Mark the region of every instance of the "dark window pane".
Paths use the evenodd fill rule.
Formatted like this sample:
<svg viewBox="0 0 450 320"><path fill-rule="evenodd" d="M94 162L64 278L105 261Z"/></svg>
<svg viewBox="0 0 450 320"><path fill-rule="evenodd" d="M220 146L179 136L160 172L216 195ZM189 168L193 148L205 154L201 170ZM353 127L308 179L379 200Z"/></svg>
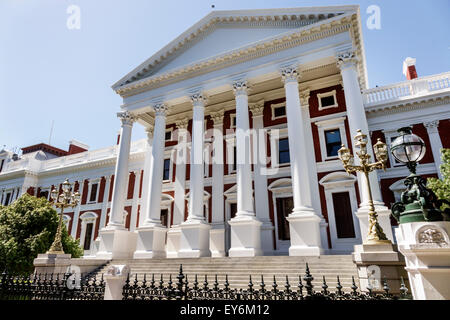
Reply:
<svg viewBox="0 0 450 320"><path fill-rule="evenodd" d="M170 174L170 159L165 159L164 161L164 165L163 180L169 180Z"/></svg>
<svg viewBox="0 0 450 320"><path fill-rule="evenodd" d="M319 98L321 99L321 103L322 107L325 107L335 105L335 100L333 95L331 96L330 96Z"/></svg>
<svg viewBox="0 0 450 320"><path fill-rule="evenodd" d="M236 145L233 149L233 171L236 171L237 169L237 150Z"/></svg>
<svg viewBox="0 0 450 320"><path fill-rule="evenodd" d="M274 108L274 116L277 117L281 117L286 115L286 110L285 106L280 107Z"/></svg>
<svg viewBox="0 0 450 320"><path fill-rule="evenodd" d="M84 240L84 244L83 249L86 250L90 250L91 242L92 233L93 229L93 223L88 223L86 226L86 230Z"/></svg>
<svg viewBox="0 0 450 320"><path fill-rule="evenodd" d="M5 205L9 205L9 202L11 197L11 193L7 193L6 196Z"/></svg>
<svg viewBox="0 0 450 320"><path fill-rule="evenodd" d="M341 193L333 193L332 195L336 226L337 236L339 238L354 238L355 234L353 220L353 215L351 207L349 193L347 192L343 192Z"/></svg>
<svg viewBox="0 0 450 320"><path fill-rule="evenodd" d="M230 203L231 218L234 218L236 216L237 210L237 203Z"/></svg>
<svg viewBox="0 0 450 320"><path fill-rule="evenodd" d="M92 185L91 190L89 201L92 202L96 201L96 200L98 185L97 183L96 183Z"/></svg>
<svg viewBox="0 0 450 320"><path fill-rule="evenodd" d="M290 240L290 234L289 223L286 218L293 210L293 200L292 196L287 198L276 198L277 211L278 233L278 240Z"/></svg>
<svg viewBox="0 0 450 320"><path fill-rule="evenodd" d="M340 133L339 129L337 129L333 130L325 131L325 136L327 152L327 156L331 157L332 156L336 156L338 155L338 151L341 147L342 142L341 141Z"/></svg>
<svg viewBox="0 0 450 320"><path fill-rule="evenodd" d="M289 142L287 138L283 139L280 139L279 142L279 164L289 163L290 162L289 147Z"/></svg>
<svg viewBox="0 0 450 320"><path fill-rule="evenodd" d="M236 125L236 116L233 116L231 117L232 121L232 127L235 127Z"/></svg>
<svg viewBox="0 0 450 320"><path fill-rule="evenodd" d="M163 226L167 227L168 221L168 209L162 209L161 212L161 223Z"/></svg>
<svg viewBox="0 0 450 320"><path fill-rule="evenodd" d="M165 134L165 140L171 140L171 136L172 132L170 131L166 131Z"/></svg>

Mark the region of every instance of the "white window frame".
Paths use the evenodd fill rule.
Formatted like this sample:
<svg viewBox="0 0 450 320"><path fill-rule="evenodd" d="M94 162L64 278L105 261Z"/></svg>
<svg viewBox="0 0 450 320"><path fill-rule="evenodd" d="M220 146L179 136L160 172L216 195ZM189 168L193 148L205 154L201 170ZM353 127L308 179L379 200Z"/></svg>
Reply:
<svg viewBox="0 0 450 320"><path fill-rule="evenodd" d="M170 139L166 139L165 137L165 141L172 141L173 137L173 128L171 127L172 128L168 128L165 130L165 134L168 132L170 132Z"/></svg>
<svg viewBox="0 0 450 320"><path fill-rule="evenodd" d="M394 137L398 137L400 134L396 131L398 130L383 130L383 135L384 133L386 143L390 151L392 140ZM402 163L397 161L394 157L391 152L388 152L390 164L392 168L397 167L402 167L406 165Z"/></svg>
<svg viewBox="0 0 450 320"><path fill-rule="evenodd" d="M88 191L87 204L91 204L96 203L98 202L99 190L100 190L101 178L95 178L97 179L93 179L89 180L88 187ZM91 196L92 186L94 184L98 184L96 193L95 200L94 201L90 201Z"/></svg>
<svg viewBox="0 0 450 320"><path fill-rule="evenodd" d="M169 150L165 150L164 154L163 169L164 172L164 161L168 159L170 160L169 173L169 179L165 180L163 178L163 183L167 183L172 182L173 176L173 163L174 165L173 157L174 151L177 149L167 149Z"/></svg>
<svg viewBox="0 0 450 320"><path fill-rule="evenodd" d="M284 118L288 117L287 116L286 102L281 102L283 103L271 104L271 119L274 120ZM285 115L281 116L275 116L275 109L280 107L284 107L286 112Z"/></svg>
<svg viewBox="0 0 450 320"><path fill-rule="evenodd" d="M72 218L68 215L64 214L63 217L63 222L66 227L66 229L70 235L70 231L68 230L71 219Z"/></svg>
<svg viewBox="0 0 450 320"><path fill-rule="evenodd" d="M237 121L233 120L236 119L236 114L230 114L230 128L232 129L237 128L235 127L237 126L232 123Z"/></svg>
<svg viewBox="0 0 450 320"><path fill-rule="evenodd" d="M339 129L341 139L341 143L348 146L348 142L346 138L345 121L346 117L337 117L339 118L334 118L326 120L314 122L318 129L320 148L322 158L322 162L328 160L334 160L338 159L338 156L328 156L327 151L326 144L325 131Z"/></svg>
<svg viewBox="0 0 450 320"><path fill-rule="evenodd" d="M319 111L338 107L338 104L336 96L336 90L332 90L332 91L317 94L318 102L318 106ZM335 102L333 105L327 106L322 106L322 103L321 98L329 97L332 96L333 96Z"/></svg>
<svg viewBox="0 0 450 320"><path fill-rule="evenodd" d="M282 128L277 128L271 129L268 131L270 138L271 161L271 168L278 168L288 166L290 166L290 161L289 163L279 164L279 140L281 139L288 138L288 129L289 128L286 127Z"/></svg>
<svg viewBox="0 0 450 320"><path fill-rule="evenodd" d="M94 212L88 211L89 212L84 212L81 216L80 214L81 224L80 243L80 247L83 248L85 239L87 224L89 223L93 223L93 227L91 237L90 246L88 250L84 250L84 255L89 255L90 253L94 248L94 239L98 215Z"/></svg>

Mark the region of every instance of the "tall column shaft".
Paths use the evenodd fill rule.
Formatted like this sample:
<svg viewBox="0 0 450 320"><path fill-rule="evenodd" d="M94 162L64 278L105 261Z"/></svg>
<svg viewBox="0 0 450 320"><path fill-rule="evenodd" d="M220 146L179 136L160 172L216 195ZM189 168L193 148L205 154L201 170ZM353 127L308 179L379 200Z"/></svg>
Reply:
<svg viewBox="0 0 450 320"><path fill-rule="evenodd" d="M141 176L141 170L137 170L139 171L134 171L134 175L135 179L134 184L133 199L131 215L130 222L130 231L134 231L136 228L137 221L137 217L139 198L139 192Z"/></svg>
<svg viewBox="0 0 450 320"><path fill-rule="evenodd" d="M223 124L224 111L220 111L211 115L214 122L213 156L212 175L212 224L220 224L223 229L224 222L224 155Z"/></svg>
<svg viewBox="0 0 450 320"><path fill-rule="evenodd" d="M141 204L139 217L139 221L138 225L140 226L144 225L146 217L147 208L150 196L149 194L150 176L150 166L152 159L152 150L153 138L154 122L150 126L146 127L147 138L146 143L147 141L146 149L143 174L142 192L141 199Z"/></svg>
<svg viewBox="0 0 450 320"><path fill-rule="evenodd" d="M135 119L129 112L121 112L117 114L122 123L120 134L119 150L116 164L114 184L112 198L110 218L107 229L125 229L124 225L123 216L124 205L125 201L129 174L128 167L131 142L132 126Z"/></svg>
<svg viewBox="0 0 450 320"><path fill-rule="evenodd" d="M254 209L252 192L251 155L249 117L247 86L245 82L236 82L234 85L236 105L236 142L237 162L236 166L237 170L237 210L236 217L247 216L255 216Z"/></svg>
<svg viewBox="0 0 450 320"><path fill-rule="evenodd" d="M187 152L187 138L188 134L187 130L188 120L184 119L176 123L178 135L178 143L176 153L176 172L175 176L174 197L174 201L173 224L178 225L184 221L185 213L185 194L186 174Z"/></svg>
<svg viewBox="0 0 450 320"><path fill-rule="evenodd" d="M161 221L160 216L161 212L161 202L162 182L163 172L164 156L165 140L166 116L167 106L163 104L154 105L155 113L155 119L154 134L152 146L152 154L150 162L149 173L150 183L148 186L148 199L147 208L146 208L144 225L161 225Z"/></svg>
<svg viewBox="0 0 450 320"><path fill-rule="evenodd" d="M203 152L204 138L204 98L200 95L194 95L191 97L193 104L192 138L191 146L190 165L190 191L188 217L187 221L191 221L195 220L204 221L203 210L204 184L203 158L204 154Z"/></svg>
<svg viewBox="0 0 450 320"><path fill-rule="evenodd" d="M434 161L439 178L442 179L442 174L440 170L440 167L442 163L440 151L443 147L441 139L438 131L439 121L440 120L435 120L437 121L425 122L424 125L426 128L428 133L431 146L431 151L433 155Z"/></svg>
<svg viewBox="0 0 450 320"><path fill-rule="evenodd" d="M110 175L106 176L105 175L105 180L106 180L103 198L102 208L100 220L100 224L99 228L101 229L105 227L106 217L107 213L107 209L109 201L109 194L111 186L111 182L112 176Z"/></svg>

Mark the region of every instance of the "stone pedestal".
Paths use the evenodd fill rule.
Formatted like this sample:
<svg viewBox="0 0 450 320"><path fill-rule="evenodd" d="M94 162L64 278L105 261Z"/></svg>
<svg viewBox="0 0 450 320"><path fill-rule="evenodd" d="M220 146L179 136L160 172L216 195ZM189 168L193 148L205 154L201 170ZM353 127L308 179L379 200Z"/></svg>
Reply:
<svg viewBox="0 0 450 320"><path fill-rule="evenodd" d="M223 223L219 224L213 225L210 231L210 245L211 257L224 257L226 256L225 247L225 231Z"/></svg>
<svg viewBox="0 0 450 320"><path fill-rule="evenodd" d="M38 254L38 257L34 259L35 273L41 274L62 273L67 273L68 268L71 264L71 254Z"/></svg>
<svg viewBox="0 0 450 320"><path fill-rule="evenodd" d="M209 247L210 246L209 241L209 234L211 226L208 224L200 220L194 220L190 221L186 221L180 225L181 234L180 241L180 249L178 253L178 258L195 258L209 256L211 255Z"/></svg>
<svg viewBox="0 0 450 320"><path fill-rule="evenodd" d="M391 226L390 216L391 212L387 209L379 209L382 208L387 208L385 207L377 207L376 210L378 217L378 222L384 232L386 236L390 241L394 241L392 230L392 224ZM364 241L367 237L368 231L368 208L359 208L356 214L357 218L358 216L362 240Z"/></svg>
<svg viewBox="0 0 450 320"><path fill-rule="evenodd" d="M261 236L261 248L264 256L273 255L274 253L274 227L271 222L270 220L268 221L263 221L261 227L260 232Z"/></svg>
<svg viewBox="0 0 450 320"><path fill-rule="evenodd" d="M261 228L262 222L251 216L237 216L228 222L231 227L231 247L229 250L229 257L249 257L258 256L262 255L261 244Z"/></svg>
<svg viewBox="0 0 450 320"><path fill-rule="evenodd" d="M353 260L358 269L358 275L360 282L359 287L361 291L368 291L369 282L373 292L382 292L385 279L390 289L390 293L398 293L401 286L401 280L402 276L406 285L407 279L407 271L404 269L405 265L404 257L398 252L396 246L391 244L385 244L373 245L364 244L354 246Z"/></svg>
<svg viewBox="0 0 450 320"><path fill-rule="evenodd" d="M289 249L289 256L318 256L323 253L323 249L321 248L320 225L321 219L313 213L305 212L306 213L291 214L286 218L289 222L290 232L290 237L291 245Z"/></svg>
<svg viewBox="0 0 450 320"><path fill-rule="evenodd" d="M106 273L104 274L103 278L105 282L105 289L104 300L122 300L123 287L124 287L127 277L131 269L126 265L113 265L108 268Z"/></svg>
<svg viewBox="0 0 450 320"><path fill-rule="evenodd" d="M167 228L161 225L154 225L152 226L145 226L138 228L137 233L137 239L136 250L134 253L133 258L136 259L166 258L165 243Z"/></svg>
<svg viewBox="0 0 450 320"><path fill-rule="evenodd" d="M180 225L174 225L168 230L167 235L166 257L169 258L177 258L180 247L181 230L179 226Z"/></svg>
<svg viewBox="0 0 450 320"><path fill-rule="evenodd" d="M101 240L100 243L99 250L95 256L99 259L128 259L132 258L136 247L136 242L137 234L129 231L125 229L122 230L118 229L108 230L110 229L104 229L100 231L100 236Z"/></svg>
<svg viewBox="0 0 450 320"><path fill-rule="evenodd" d="M405 256L406 266L413 296L415 300L450 300L450 221L441 221L437 222L424 222L402 223L396 231L396 235L399 251Z"/></svg>

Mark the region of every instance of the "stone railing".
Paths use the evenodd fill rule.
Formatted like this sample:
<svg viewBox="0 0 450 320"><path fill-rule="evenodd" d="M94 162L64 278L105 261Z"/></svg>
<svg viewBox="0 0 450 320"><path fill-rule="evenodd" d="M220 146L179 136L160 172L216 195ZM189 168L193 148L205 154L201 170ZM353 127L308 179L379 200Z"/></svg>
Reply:
<svg viewBox="0 0 450 320"><path fill-rule="evenodd" d="M370 106L398 101L423 96L437 92L450 90L450 72L446 72L438 75L429 76L386 86L373 88L363 91L363 97L365 106Z"/></svg>

